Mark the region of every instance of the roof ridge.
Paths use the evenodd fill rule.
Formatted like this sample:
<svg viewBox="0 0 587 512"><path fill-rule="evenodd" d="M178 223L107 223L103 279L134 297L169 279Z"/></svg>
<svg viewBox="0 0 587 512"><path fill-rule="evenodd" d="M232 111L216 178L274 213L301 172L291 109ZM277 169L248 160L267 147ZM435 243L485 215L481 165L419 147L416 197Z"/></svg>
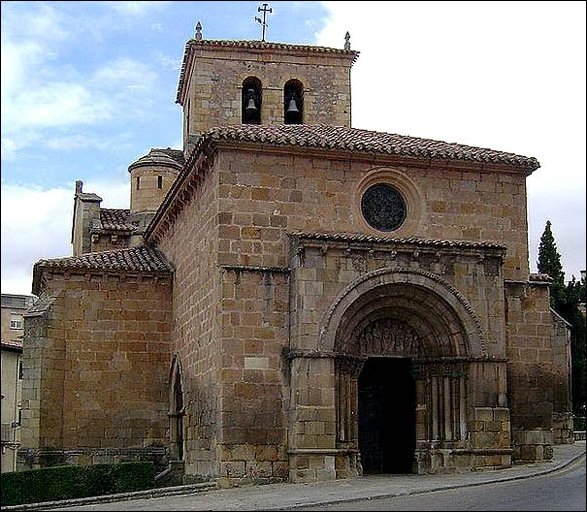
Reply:
<svg viewBox="0 0 587 512"><path fill-rule="evenodd" d="M404 156L408 157L497 164L519 167L531 172L541 166L537 159L509 152L465 144L358 128L322 124L308 125L287 125L283 124L263 125L253 125L240 124L212 127L205 131L198 142L197 149L207 141L230 140L238 142L261 143L283 146L292 145Z"/></svg>
<svg viewBox="0 0 587 512"><path fill-rule="evenodd" d="M132 271L155 272L172 272L173 268L161 250L156 247L144 245L134 247L85 253L81 255L39 260L34 265L35 269L40 268L86 269L105 270Z"/></svg>

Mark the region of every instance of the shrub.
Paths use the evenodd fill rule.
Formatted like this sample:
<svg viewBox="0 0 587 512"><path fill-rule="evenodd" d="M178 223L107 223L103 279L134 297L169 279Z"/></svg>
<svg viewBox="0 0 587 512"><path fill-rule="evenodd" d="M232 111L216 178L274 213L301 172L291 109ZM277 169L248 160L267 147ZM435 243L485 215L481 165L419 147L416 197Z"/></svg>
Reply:
<svg viewBox="0 0 587 512"><path fill-rule="evenodd" d="M88 466L64 466L50 467L18 472L6 473L1 474L1 504L5 506L48 501L69 499L124 492L131 492L155 487L155 467L153 462L127 462L129 463L103 464Z"/></svg>

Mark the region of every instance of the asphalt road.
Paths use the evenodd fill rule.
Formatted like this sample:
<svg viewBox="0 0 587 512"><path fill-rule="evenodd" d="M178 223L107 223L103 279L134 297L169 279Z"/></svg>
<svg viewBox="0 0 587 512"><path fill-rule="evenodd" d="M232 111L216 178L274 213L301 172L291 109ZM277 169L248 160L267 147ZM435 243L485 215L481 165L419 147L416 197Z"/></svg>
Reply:
<svg viewBox="0 0 587 512"><path fill-rule="evenodd" d="M391 511L556 511L586 511L586 458L582 457L568 467L558 471L541 476L501 483L493 483L472 487L454 489L409 496L372 499L297 509L311 511Z"/></svg>

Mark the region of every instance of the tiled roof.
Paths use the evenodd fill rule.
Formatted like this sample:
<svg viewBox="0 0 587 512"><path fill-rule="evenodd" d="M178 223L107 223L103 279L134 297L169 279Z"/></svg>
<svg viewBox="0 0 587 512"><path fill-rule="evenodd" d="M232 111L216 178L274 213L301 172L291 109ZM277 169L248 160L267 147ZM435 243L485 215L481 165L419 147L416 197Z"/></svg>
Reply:
<svg viewBox="0 0 587 512"><path fill-rule="evenodd" d="M54 259L45 259L37 261L35 265L35 272L39 269L61 269L65 270L76 269L111 271L154 272L172 272L173 268L159 249L148 246L139 246L130 248L107 251L88 253L78 256Z"/></svg>
<svg viewBox="0 0 587 512"><path fill-rule="evenodd" d="M180 171L185 162L183 151L169 148L164 149L158 148L152 148L148 154L138 159L128 167L129 172L133 170L134 168L145 165L160 166L165 166L174 168Z"/></svg>
<svg viewBox="0 0 587 512"><path fill-rule="evenodd" d="M338 126L322 125L233 125L212 128L204 133L198 144L202 145L212 141L229 141L280 146L297 146L351 151L365 153L394 155L417 158L496 164L523 168L531 172L541 166L535 158L490 149L415 137Z"/></svg>
<svg viewBox="0 0 587 512"><path fill-rule="evenodd" d="M114 209L102 208L100 211L100 220L102 225L102 229L110 230L125 231L134 230L135 226L127 222L130 214L130 209Z"/></svg>
<svg viewBox="0 0 587 512"><path fill-rule="evenodd" d="M336 48L319 46L296 44L274 42L270 42L255 40L218 40L200 39L202 40L190 39L185 46L206 46L219 47L242 48L260 50L275 50L296 51L316 53L325 53L332 54L349 55L354 57L358 56L359 52L352 50L347 50Z"/></svg>
<svg viewBox="0 0 587 512"><path fill-rule="evenodd" d="M531 273L529 276L529 281L535 282L550 283L553 281L551 277L547 274L541 273Z"/></svg>
<svg viewBox="0 0 587 512"><path fill-rule="evenodd" d="M360 53L358 51L318 46L304 45L261 41L255 40L250 41L244 40L240 41L226 40L211 40L203 39L199 40L191 39L186 42L185 48L176 97L176 103L181 103L187 84L186 70L189 66L190 57L194 50L198 47L234 48L241 49L278 51L308 53L320 55L336 55L347 56L352 59L351 65L356 61Z"/></svg>
<svg viewBox="0 0 587 512"><path fill-rule="evenodd" d="M4 349L14 351L22 351L23 345L23 341L21 340L8 340L2 339L1 342L1 348Z"/></svg>
<svg viewBox="0 0 587 512"><path fill-rule="evenodd" d="M185 164L185 159L183 150L178 149L174 149L167 147L169 148L155 148L160 152L166 154L169 156L182 166Z"/></svg>
<svg viewBox="0 0 587 512"><path fill-rule="evenodd" d="M453 240L426 239L414 237L395 238L391 237L379 237L363 234L341 233L322 233L297 232L289 234L291 236L315 240L364 243L377 242L401 244L443 248L476 249L493 249L506 250L505 246L491 242L477 242Z"/></svg>

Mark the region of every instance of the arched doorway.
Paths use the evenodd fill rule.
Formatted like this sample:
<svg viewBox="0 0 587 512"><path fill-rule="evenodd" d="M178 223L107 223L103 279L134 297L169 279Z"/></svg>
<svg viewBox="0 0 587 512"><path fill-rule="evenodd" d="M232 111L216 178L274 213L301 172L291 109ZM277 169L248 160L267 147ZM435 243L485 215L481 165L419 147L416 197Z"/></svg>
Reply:
<svg viewBox="0 0 587 512"><path fill-rule="evenodd" d="M410 358L369 358L364 364L358 379L358 441L363 473L412 473L416 439L415 430L415 383L411 373L412 363Z"/></svg>
<svg viewBox="0 0 587 512"><path fill-rule="evenodd" d="M437 457L438 449L449 450L465 448L467 436L467 373L472 355L483 356L485 349L478 322L469 305L450 285L425 272L385 269L352 283L336 302L324 325L323 348L332 350L335 360L335 394L337 430L336 449L358 454L357 473L420 473L443 464L430 457Z"/></svg>

